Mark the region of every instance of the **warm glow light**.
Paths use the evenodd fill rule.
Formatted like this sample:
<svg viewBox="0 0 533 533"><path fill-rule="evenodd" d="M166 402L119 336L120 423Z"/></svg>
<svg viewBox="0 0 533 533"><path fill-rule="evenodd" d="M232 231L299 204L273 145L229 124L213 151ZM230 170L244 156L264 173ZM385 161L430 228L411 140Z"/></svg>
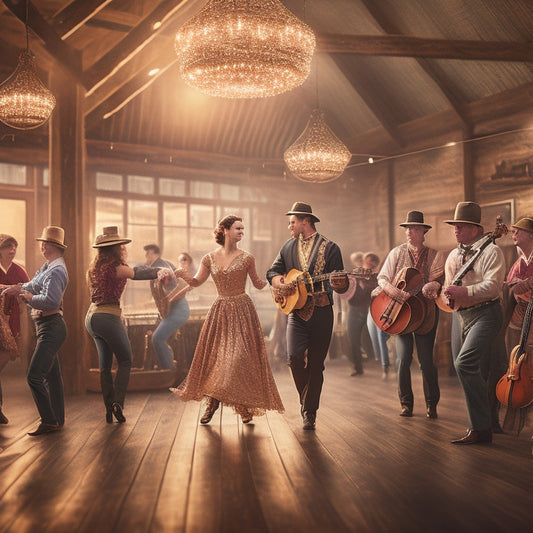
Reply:
<svg viewBox="0 0 533 533"><path fill-rule="evenodd" d="M151 69L148 73L149 76L153 76L157 74L160 70L159 68L153 68L155 69Z"/></svg>
<svg viewBox="0 0 533 533"><path fill-rule="evenodd" d="M156 30L160 28L162 24L162 22L160 21L158 21L153 24L153 30Z"/></svg>
<svg viewBox="0 0 533 533"><path fill-rule="evenodd" d="M21 53L17 67L13 74L0 86L0 121L13 128L25 130L35 128L45 123L50 116L55 106L56 101L54 96L40 80L35 71L33 54L27 49Z"/></svg>
<svg viewBox="0 0 533 533"><path fill-rule="evenodd" d="M187 84L209 95L230 98L249 98L273 96L289 90L302 84L308 76L316 42L312 30L295 16L277 0L210 0L204 8L178 30L175 40L175 49L178 57L180 73Z"/></svg>
<svg viewBox="0 0 533 533"><path fill-rule="evenodd" d="M299 179L303 181L317 183L325 183L337 179L343 172L351 157L351 153L343 143L338 139L325 122L323 112L316 108L312 113L305 129L295 142L284 152L284 159L290 171Z"/></svg>

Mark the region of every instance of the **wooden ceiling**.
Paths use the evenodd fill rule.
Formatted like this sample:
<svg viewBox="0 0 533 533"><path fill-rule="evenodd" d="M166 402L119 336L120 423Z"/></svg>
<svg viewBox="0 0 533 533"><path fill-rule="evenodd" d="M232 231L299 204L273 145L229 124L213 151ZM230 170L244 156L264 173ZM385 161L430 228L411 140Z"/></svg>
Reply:
<svg viewBox="0 0 533 533"><path fill-rule="evenodd" d="M179 27L205 5L207 0L31 0L28 6L31 47L43 76L59 66L69 72L73 81L85 89L86 139L103 143L125 143L179 154L208 154L245 160L281 162L284 151L302 131L313 107L317 105L325 112L327 122L354 154L377 150L383 155L397 152L448 127L471 132L480 121L530 107L533 88L533 2L526 0L305 0L283 0L284 4L314 29L318 43L311 76L300 88L272 98L245 100L230 100L208 97L186 86L178 75L172 38ZM0 5L0 79L6 79L16 66L18 53L25 47L26 0L1 0ZM0 137L14 131L2 126ZM156 75L147 75L154 68L160 69ZM154 31L156 21L162 24ZM15 132L18 136L31 134Z"/></svg>

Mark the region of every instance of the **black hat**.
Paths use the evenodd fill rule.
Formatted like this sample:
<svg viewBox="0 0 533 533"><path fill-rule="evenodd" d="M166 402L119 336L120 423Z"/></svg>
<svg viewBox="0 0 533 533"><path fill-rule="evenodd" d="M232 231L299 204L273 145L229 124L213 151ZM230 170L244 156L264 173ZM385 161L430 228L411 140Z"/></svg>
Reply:
<svg viewBox="0 0 533 533"><path fill-rule="evenodd" d="M302 202L295 202L292 207L290 211L285 214L288 215L307 215L311 217L314 222L321 222L315 215L313 215L311 206L309 204Z"/></svg>
<svg viewBox="0 0 533 533"><path fill-rule="evenodd" d="M424 223L424 216L422 212L418 211L411 211L407 213L406 221L398 225L403 227L414 226L422 226L428 230L433 227Z"/></svg>

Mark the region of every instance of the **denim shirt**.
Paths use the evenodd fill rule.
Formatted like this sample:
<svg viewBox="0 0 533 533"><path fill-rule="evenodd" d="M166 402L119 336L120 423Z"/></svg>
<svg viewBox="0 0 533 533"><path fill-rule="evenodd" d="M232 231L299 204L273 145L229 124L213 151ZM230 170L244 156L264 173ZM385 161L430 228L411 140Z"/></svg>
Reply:
<svg viewBox="0 0 533 533"><path fill-rule="evenodd" d="M62 308L62 301L64 292L68 282L68 275L63 257L60 257L49 263L47 262L39 269L32 280L22 285L22 289L34 294L29 303L33 308L43 311L50 311Z"/></svg>

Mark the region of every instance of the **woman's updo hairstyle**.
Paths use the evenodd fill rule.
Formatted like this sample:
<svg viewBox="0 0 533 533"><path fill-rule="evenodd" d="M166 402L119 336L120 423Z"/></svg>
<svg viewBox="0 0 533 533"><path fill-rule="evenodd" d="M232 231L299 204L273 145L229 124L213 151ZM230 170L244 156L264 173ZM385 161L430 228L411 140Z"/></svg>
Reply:
<svg viewBox="0 0 533 533"><path fill-rule="evenodd" d="M229 230L236 221L242 221L242 217L239 217L235 215L228 215L219 220L214 231L215 240L219 245L223 246L225 242L225 238L224 231L225 229Z"/></svg>

